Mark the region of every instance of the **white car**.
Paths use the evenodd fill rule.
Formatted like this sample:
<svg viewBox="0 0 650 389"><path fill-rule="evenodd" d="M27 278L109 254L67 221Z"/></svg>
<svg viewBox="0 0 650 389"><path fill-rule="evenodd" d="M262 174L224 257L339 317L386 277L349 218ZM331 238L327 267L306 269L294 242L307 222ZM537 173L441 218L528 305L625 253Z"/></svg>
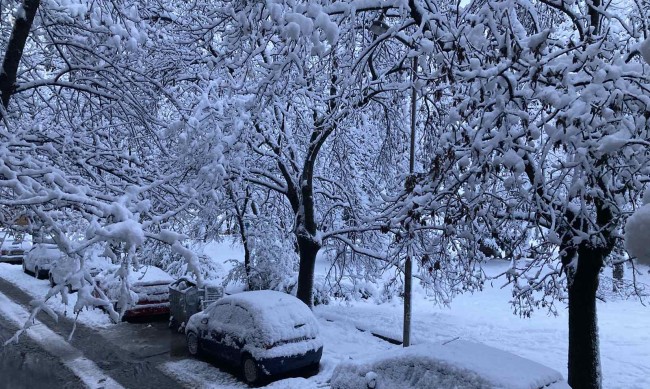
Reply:
<svg viewBox="0 0 650 389"><path fill-rule="evenodd" d="M53 287L59 284L66 283L70 292L74 292L80 289L85 284L84 275L87 271L90 277L94 277L110 266L109 262L105 259L94 256L87 257L84 262L85 271L81 271L81 265L80 260L71 258L63 254L58 260L52 261L50 265L49 276L50 285Z"/></svg>
<svg viewBox="0 0 650 389"><path fill-rule="evenodd" d="M47 279L48 277L52 262L59 260L64 255L55 244L39 243L33 246L27 253L24 258L22 266L24 272L33 275L39 279Z"/></svg>
<svg viewBox="0 0 650 389"><path fill-rule="evenodd" d="M24 239L17 240L12 237L5 237L1 244L0 251L0 262L14 263L18 264L22 262L26 251L31 247L31 243Z"/></svg>
<svg viewBox="0 0 650 389"><path fill-rule="evenodd" d="M446 343L424 343L405 348L401 348L388 351L379 356L355 361L344 361L336 367L330 380L332 389L385 389L389 388L412 389L532 389L570 389L560 373L538 363L486 345L457 339Z"/></svg>

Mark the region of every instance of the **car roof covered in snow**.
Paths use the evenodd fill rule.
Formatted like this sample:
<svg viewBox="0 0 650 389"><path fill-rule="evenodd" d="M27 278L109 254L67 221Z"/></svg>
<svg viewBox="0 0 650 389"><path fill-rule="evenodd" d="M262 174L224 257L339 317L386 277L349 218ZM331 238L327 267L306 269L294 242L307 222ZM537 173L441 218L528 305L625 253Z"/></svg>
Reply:
<svg viewBox="0 0 650 389"><path fill-rule="evenodd" d="M404 348L392 350L379 357L373 357L356 361L347 361L338 366L331 379L333 388L356 388L355 382L365 385L368 379L376 380L377 387L389 387L398 384L403 388L423 388L444 387L472 388L533 389L543 388L552 383L557 383L554 388L568 388L559 372L538 363L486 345L463 340L456 340L446 343L426 343ZM441 386L441 380L448 380Z"/></svg>
<svg viewBox="0 0 650 389"><path fill-rule="evenodd" d="M132 268L129 269L128 280L129 284L133 286L159 285L160 284L171 284L174 280L167 272L155 266L140 266L137 270ZM118 265L113 265L100 274L99 278L105 280L101 282L112 281L119 279L119 270L122 268Z"/></svg>
<svg viewBox="0 0 650 389"><path fill-rule="evenodd" d="M217 301L214 305L230 304L240 306L252 314L256 326L267 344L272 344L279 341L305 337L312 338L318 336L319 328L316 320L309 307L296 297L278 291L262 290L242 292L224 297Z"/></svg>
<svg viewBox="0 0 650 389"><path fill-rule="evenodd" d="M32 246L32 242L30 240L26 239L17 240L16 241L14 237L7 237L2 241L1 242L1 246L4 248L9 248L20 247L24 249L28 249Z"/></svg>
<svg viewBox="0 0 650 389"><path fill-rule="evenodd" d="M56 244L46 244L40 243L32 246L28 254L31 258L42 258L57 259L64 255L64 253L60 251Z"/></svg>
<svg viewBox="0 0 650 389"><path fill-rule="evenodd" d="M155 266L141 266L138 270L131 269L129 276L129 282L134 285L139 284L143 285L147 284L162 283L172 283L174 280L168 273L161 269Z"/></svg>

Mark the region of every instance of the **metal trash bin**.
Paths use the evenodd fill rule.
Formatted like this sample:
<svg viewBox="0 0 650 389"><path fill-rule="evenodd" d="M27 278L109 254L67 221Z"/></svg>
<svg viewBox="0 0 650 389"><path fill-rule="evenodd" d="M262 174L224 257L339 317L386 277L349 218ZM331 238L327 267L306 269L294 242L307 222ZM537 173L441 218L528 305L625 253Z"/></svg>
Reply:
<svg viewBox="0 0 650 389"><path fill-rule="evenodd" d="M202 288L198 288L195 281L185 277L181 277L169 286L170 318L169 327L179 332L183 331L190 316L202 310L210 304L223 296L223 287L214 285L206 285Z"/></svg>

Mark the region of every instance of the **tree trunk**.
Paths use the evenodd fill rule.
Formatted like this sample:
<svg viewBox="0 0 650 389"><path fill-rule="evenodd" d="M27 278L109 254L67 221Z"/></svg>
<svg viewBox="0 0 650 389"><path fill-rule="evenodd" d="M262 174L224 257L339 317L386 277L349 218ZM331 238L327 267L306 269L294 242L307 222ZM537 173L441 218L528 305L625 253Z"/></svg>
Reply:
<svg viewBox="0 0 650 389"><path fill-rule="evenodd" d="M603 265L604 253L602 249L595 248L582 244L578 250L578 268L570 274L569 297L569 339L568 362L568 383L574 389L601 389L601 377L599 347L596 307L596 292L598 288L599 271Z"/></svg>
<svg viewBox="0 0 650 389"><path fill-rule="evenodd" d="M241 216L238 211L236 217L238 222L240 235L242 243L244 250L244 265L246 277L246 287L249 291L251 288L251 282L250 278L251 276L251 260L250 249L249 247L245 221L242 214Z"/></svg>
<svg viewBox="0 0 650 389"><path fill-rule="evenodd" d="M318 243L313 240L310 236L301 235L297 233L296 235L300 253L300 258L298 280L297 297L311 308L313 305L313 293L315 261L317 254L321 247Z"/></svg>
<svg viewBox="0 0 650 389"><path fill-rule="evenodd" d="M2 64L0 72L0 99L4 108L7 108L11 97L14 92L18 69L23 53L27 38L31 29L35 15L40 4L40 0L25 0L22 5L23 13L22 17L17 17L15 21ZM0 111L0 119L2 116L2 111Z"/></svg>

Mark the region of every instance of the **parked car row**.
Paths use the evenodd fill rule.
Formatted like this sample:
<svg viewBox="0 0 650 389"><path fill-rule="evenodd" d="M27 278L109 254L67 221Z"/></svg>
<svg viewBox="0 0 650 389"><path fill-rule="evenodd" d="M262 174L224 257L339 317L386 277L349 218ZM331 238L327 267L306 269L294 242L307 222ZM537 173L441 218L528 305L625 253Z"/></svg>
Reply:
<svg viewBox="0 0 650 389"><path fill-rule="evenodd" d="M121 266L111 265L100 271L91 271L97 284L111 301L118 312L124 308L123 319L170 314L170 293L176 296L175 312L181 329L185 329L188 351L193 356L209 356L240 370L242 378L250 385L256 385L275 375L294 371L317 372L322 354L323 344L319 335L317 322L310 309L298 299L285 293L270 291L258 291L244 292L224 297L208 304L212 300L222 296L222 288L206 287L198 289L195 283L186 278L175 281L163 270L153 266L143 266L136 270L129 271L127 278L131 289L129 306L123 306ZM73 292L81 288L81 278L69 276L79 270L79 263L63 254L54 244L36 244L24 257L22 270L40 279L49 279L52 285L68 282L69 291Z"/></svg>
<svg viewBox="0 0 650 389"><path fill-rule="evenodd" d="M242 380L251 386L256 386L278 375L299 372L311 375L318 372L323 351L323 343L317 320L308 306L294 296L275 291L248 291L225 296L222 289L208 286L199 287L193 280L184 277L174 281L170 275L155 266L144 266L128 272L127 279L131 289L126 300L122 288L122 279L126 269L118 265L90 266L90 272L99 287L111 301L116 311L122 312L125 319L157 315L169 315L171 309L170 326L184 333L189 355L196 357L207 357L235 368L240 374ZM342 389L392 388L419 389L438 387L476 388L511 387L515 388L564 389L568 387L559 372L510 353L480 344L459 340L443 343L428 343L386 352L382 355L356 361L345 361L335 369L330 382L333 388ZM56 245L40 243L35 245L24 255L23 270L41 279L49 278L51 285L67 282L71 292L79 289L82 283L79 263L63 254Z"/></svg>
<svg viewBox="0 0 650 389"><path fill-rule="evenodd" d="M123 316L126 320L134 318L169 314L169 285L173 282L173 278L161 269L154 266L143 266L136 270L130 270L128 277L128 282L131 290L132 304L125 307ZM83 276L79 260L68 256L61 252L56 244L50 243L38 243L33 245L21 259L23 271L39 279L48 279L52 287L63 283L67 285L69 292L75 292L83 286ZM95 280L97 284L111 301L116 311L122 311L120 295L121 285L120 273L122 268L117 265L111 265L104 261L95 258L87 259L85 268Z"/></svg>

